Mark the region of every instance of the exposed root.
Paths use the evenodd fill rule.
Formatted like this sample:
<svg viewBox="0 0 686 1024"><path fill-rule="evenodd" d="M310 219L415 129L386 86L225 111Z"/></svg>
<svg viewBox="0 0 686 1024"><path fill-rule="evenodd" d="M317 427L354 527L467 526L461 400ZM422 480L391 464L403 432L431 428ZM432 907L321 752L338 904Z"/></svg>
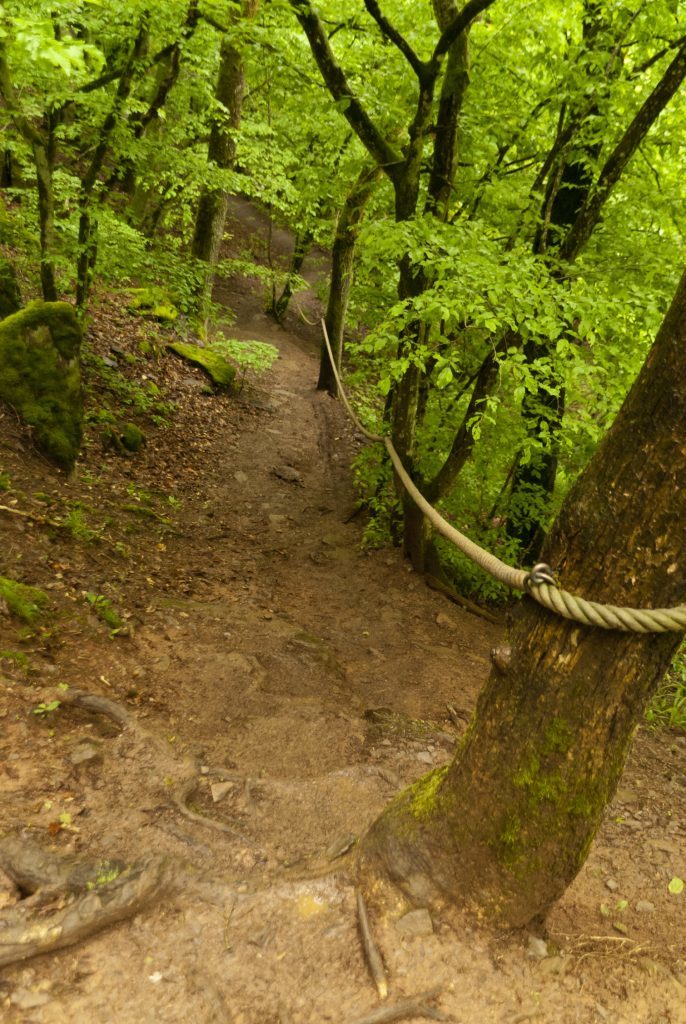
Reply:
<svg viewBox="0 0 686 1024"><path fill-rule="evenodd" d="M172 795L172 802L182 816L193 822L231 836L239 840L243 843L257 849L261 849L260 845L223 822L205 816L191 809L187 803L195 792L197 788L197 779L193 777L180 787L180 790Z"/></svg>
<svg viewBox="0 0 686 1024"><path fill-rule="evenodd" d="M158 900L174 894L182 887L182 870L166 857L150 857L125 868L113 861L95 862L48 853L34 844L8 837L0 840L0 864L7 875L26 891L53 890L57 887L76 896L72 901L48 912L29 905L18 904L0 917L0 956L0 967L74 944L105 928L134 915Z"/></svg>
<svg viewBox="0 0 686 1024"><path fill-rule="evenodd" d="M427 573L424 578L428 587L442 594L454 603L470 613L487 621L497 625L501 624L501 620L496 617L492 613L459 594L455 589L445 582L432 574Z"/></svg>
<svg viewBox="0 0 686 1024"><path fill-rule="evenodd" d="M440 994L440 989L436 988L419 995L401 1000L374 1010L362 1017L356 1019L349 1024L384 1024L409 1018L422 1017L442 1021L448 1021L454 1019L434 1008L426 1004Z"/></svg>
<svg viewBox="0 0 686 1024"><path fill-rule="evenodd" d="M386 972L381 955L372 933L369 921L365 902L361 892L357 889L356 896L358 922L364 954L370 973L375 984L380 998L385 999L388 994L388 984Z"/></svg>

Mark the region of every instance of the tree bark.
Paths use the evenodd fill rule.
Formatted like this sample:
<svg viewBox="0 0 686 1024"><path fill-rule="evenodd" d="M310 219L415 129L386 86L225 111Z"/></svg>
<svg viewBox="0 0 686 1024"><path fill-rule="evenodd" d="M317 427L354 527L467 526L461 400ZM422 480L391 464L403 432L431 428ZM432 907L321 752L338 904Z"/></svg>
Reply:
<svg viewBox="0 0 686 1024"><path fill-rule="evenodd" d="M341 366L347 310L353 278L356 243L365 208L381 174L381 169L375 165L362 168L347 197L338 218L332 250L331 277L325 317L325 323L338 370ZM335 398L338 389L326 347L322 342L317 390L327 390Z"/></svg>
<svg viewBox="0 0 686 1024"><path fill-rule="evenodd" d="M511 639L511 655L499 658L479 699L473 723L453 764L433 772L398 797L377 820L361 844L361 868L370 890L389 879L416 903L457 904L500 926L520 926L545 913L578 873L621 774L633 734L682 637L674 633L641 635L583 627L558 618L526 598L518 607ZM612 427L566 501L545 548L544 558L559 569L566 588L596 600L642 607L674 606L684 601L686 574L686 331L686 273L645 364Z"/></svg>
<svg viewBox="0 0 686 1024"><path fill-rule="evenodd" d="M296 281L299 276L313 238L313 231L310 226L296 233L290 269L280 296L274 299L271 306L270 313L279 324L283 324L293 292Z"/></svg>
<svg viewBox="0 0 686 1024"><path fill-rule="evenodd" d="M215 95L218 102L226 112L212 124L208 152L208 163L224 170L233 169L236 160L237 144L236 137L241 121L245 79L244 66L241 54L230 37L224 37L220 50L220 62ZM228 207L228 192L223 188L208 187L203 190L198 206L191 249L192 255L207 264L197 290L197 312L201 319L206 316L211 298L214 273L219 257ZM244 0L241 11L243 17L252 17L257 10L258 0Z"/></svg>

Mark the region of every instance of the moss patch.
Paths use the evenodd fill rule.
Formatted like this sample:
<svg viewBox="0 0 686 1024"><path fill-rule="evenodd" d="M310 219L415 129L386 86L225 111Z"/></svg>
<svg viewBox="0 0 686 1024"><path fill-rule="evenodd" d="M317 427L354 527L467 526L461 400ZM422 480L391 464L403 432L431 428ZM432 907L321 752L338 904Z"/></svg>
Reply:
<svg viewBox="0 0 686 1024"><path fill-rule="evenodd" d="M31 426L36 444L60 466L71 470L77 458L82 438L83 401L79 360L81 333L73 308L67 303L48 303L37 301L0 321L0 398L13 407L27 424Z"/></svg>
<svg viewBox="0 0 686 1024"><path fill-rule="evenodd" d="M0 601L4 601L11 615L25 623L31 625L45 613L49 599L47 594L38 588L26 585L11 579L0 576Z"/></svg>
<svg viewBox="0 0 686 1024"><path fill-rule="evenodd" d="M195 345L179 342L169 343L168 348L177 355L204 371L217 388L230 388L234 382L236 374L236 370L224 357L208 348L201 348Z"/></svg>
<svg viewBox="0 0 686 1024"><path fill-rule="evenodd" d="M173 323L179 315L175 306L166 293L160 289L153 288L131 289L128 307L129 311L138 315L147 316L160 322Z"/></svg>

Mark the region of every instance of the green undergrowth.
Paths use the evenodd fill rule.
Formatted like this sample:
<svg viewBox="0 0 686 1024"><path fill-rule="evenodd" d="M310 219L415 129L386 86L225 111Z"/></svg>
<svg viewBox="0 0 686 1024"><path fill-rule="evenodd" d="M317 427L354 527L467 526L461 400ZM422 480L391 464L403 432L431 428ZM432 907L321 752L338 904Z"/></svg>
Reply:
<svg viewBox="0 0 686 1024"><path fill-rule="evenodd" d="M650 703L646 712L646 721L655 728L676 729L686 732L686 644L684 644L677 653L668 672Z"/></svg>
<svg viewBox="0 0 686 1024"><path fill-rule="evenodd" d="M167 426L175 409L174 403L166 400L159 386L152 380L140 381L128 377L117 367L110 366L100 355L84 348L83 363L88 403L87 422L109 426L116 426L121 418L121 411L125 409L145 417L158 427Z"/></svg>

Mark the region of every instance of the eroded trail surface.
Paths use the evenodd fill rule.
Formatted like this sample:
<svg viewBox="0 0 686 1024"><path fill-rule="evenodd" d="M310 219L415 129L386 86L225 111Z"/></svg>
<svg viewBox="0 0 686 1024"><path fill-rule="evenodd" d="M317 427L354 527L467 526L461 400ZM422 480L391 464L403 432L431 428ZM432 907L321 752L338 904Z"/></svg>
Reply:
<svg viewBox="0 0 686 1024"><path fill-rule="evenodd" d="M152 432L144 453L129 461L102 451L95 433L73 480L59 478L22 444L18 425L4 416L2 466L13 480L15 507L42 514L75 504L100 510L100 540L52 534L38 523L10 515L2 522L6 567L53 594L58 617L53 633L34 638L28 669L6 661L0 687L1 828L58 850L133 861L160 852L186 865L188 888L78 946L0 971L0 1006L7 1022L301 1024L356 1021L379 1005L358 942L351 878L333 855L360 834L393 794L433 766L447 762L468 719L501 631L428 590L393 549L362 552L349 464L357 443L338 403L315 391L317 333L294 315L283 331L266 316L257 282L232 281L220 293L238 314L231 336L272 342L281 353L272 371L231 398L206 395L200 375L169 356L151 363L146 375L177 402L170 429ZM466 925L462 933L415 916L377 927L390 978L390 1002L437 988L429 1004L447 1020L463 1022L686 1022L684 898L668 894L669 878L686 875L684 740L643 733L587 866L548 921L548 942L525 935L492 936ZM32 714L47 689L61 682L107 696L164 743L166 751L97 715L65 707L48 714ZM130 635L110 638L83 593L104 595L126 613ZM127 316L112 309L99 344L115 330L121 347L132 334ZM174 802L174 757L184 766L190 818ZM236 206L247 237L261 227L245 207ZM17 645L8 620L0 618L2 648ZM10 885L0 886L0 906L17 901ZM311 315L317 300L308 295L301 302Z"/></svg>

